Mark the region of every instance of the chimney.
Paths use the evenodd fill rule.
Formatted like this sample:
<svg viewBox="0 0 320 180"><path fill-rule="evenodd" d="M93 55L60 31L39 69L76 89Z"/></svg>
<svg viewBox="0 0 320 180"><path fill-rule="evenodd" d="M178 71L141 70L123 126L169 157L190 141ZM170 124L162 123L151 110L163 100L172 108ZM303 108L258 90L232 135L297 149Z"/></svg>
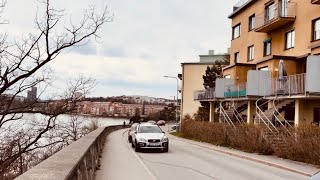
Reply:
<svg viewBox="0 0 320 180"><path fill-rule="evenodd" d="M214 50L209 50L209 55L214 55L215 54Z"/></svg>

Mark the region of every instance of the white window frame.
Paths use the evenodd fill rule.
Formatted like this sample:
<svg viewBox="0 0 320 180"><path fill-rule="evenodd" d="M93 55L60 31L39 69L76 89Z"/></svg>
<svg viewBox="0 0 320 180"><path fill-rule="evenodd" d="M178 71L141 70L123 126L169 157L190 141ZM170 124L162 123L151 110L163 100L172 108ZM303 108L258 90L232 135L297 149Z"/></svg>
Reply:
<svg viewBox="0 0 320 180"><path fill-rule="evenodd" d="M232 35L233 36L232 39L234 39L239 38L241 34L241 24L240 23L238 24L235 26L234 25L232 32L233 30Z"/></svg>
<svg viewBox="0 0 320 180"><path fill-rule="evenodd" d="M248 61L250 61L254 60L254 45L250 46L248 48Z"/></svg>
<svg viewBox="0 0 320 180"><path fill-rule="evenodd" d="M285 49L289 49L294 48L295 44L295 30L291 30L285 33Z"/></svg>

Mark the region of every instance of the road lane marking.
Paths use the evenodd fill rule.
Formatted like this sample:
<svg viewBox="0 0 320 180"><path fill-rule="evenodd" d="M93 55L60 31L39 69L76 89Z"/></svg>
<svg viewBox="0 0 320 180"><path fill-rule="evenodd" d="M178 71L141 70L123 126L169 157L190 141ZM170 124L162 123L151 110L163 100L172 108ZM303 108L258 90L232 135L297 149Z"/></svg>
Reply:
<svg viewBox="0 0 320 180"><path fill-rule="evenodd" d="M212 150L220 153L225 154L232 156L250 161L251 161L262 164L272 167L288 171L302 175L310 177L313 176L312 174L298 170L288 167L275 163L274 163L267 161L250 157L247 156L221 150L215 148L202 145L196 143L190 142L186 140L175 137L173 135L169 135L172 136L169 138L182 142L193 145L194 146L203 147L201 148Z"/></svg>
<svg viewBox="0 0 320 180"><path fill-rule="evenodd" d="M142 160L136 153L137 152L133 151L131 147L123 136L124 136L124 134L129 130L127 130L123 132L122 135L122 139L126 144L129 149L129 151L131 151L134 156L143 167L144 169L152 179L153 180L159 180L156 177L151 171L145 164Z"/></svg>
<svg viewBox="0 0 320 180"><path fill-rule="evenodd" d="M208 177L212 179L218 180L217 178L205 173L191 167L182 166L174 164L167 163L161 162L159 162L147 160L143 158L142 158L143 160L150 163L159 164L170 166L176 167L184 169L188 169L196 172L203 175Z"/></svg>

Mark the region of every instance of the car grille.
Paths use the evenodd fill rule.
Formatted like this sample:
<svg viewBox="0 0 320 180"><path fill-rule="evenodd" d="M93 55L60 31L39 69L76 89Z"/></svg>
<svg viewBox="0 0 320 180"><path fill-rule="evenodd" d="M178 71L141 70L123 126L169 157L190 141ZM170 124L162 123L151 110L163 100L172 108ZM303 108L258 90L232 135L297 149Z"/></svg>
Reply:
<svg viewBox="0 0 320 180"><path fill-rule="evenodd" d="M148 142L155 143L160 142L160 139L149 139Z"/></svg>

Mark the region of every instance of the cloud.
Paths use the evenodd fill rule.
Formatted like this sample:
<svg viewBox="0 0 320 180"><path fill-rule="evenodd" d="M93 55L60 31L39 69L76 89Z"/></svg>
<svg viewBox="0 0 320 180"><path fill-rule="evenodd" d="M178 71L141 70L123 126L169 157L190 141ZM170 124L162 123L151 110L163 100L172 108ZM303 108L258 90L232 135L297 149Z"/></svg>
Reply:
<svg viewBox="0 0 320 180"><path fill-rule="evenodd" d="M168 97L174 95L176 91L176 83L174 79L163 78L164 75L176 76L181 70L181 62L198 61L198 54L206 54L209 49L213 49L217 52L226 52L230 44L231 23L227 17L231 12L233 6L238 0L223 1L217 0L187 1L183 0L141 0L137 1L125 0L108 0L108 8L114 15L114 21L106 24L98 31L100 38L97 43L94 39L86 45L69 49L49 65L54 70L56 78L55 85L55 90L64 88L66 79L82 74L96 78L98 83L96 90L92 95L99 96L130 94L136 94ZM10 24L6 25L4 30L15 35L34 31L34 17L39 5L37 0L10 0L6 12L6 17L10 20ZM65 9L65 15L72 15L72 20L76 22L81 20L83 9L87 8L90 3L99 8L106 4L104 0L67 0L56 0L52 2L58 7ZM69 22L68 18L61 21L62 25Z"/></svg>

